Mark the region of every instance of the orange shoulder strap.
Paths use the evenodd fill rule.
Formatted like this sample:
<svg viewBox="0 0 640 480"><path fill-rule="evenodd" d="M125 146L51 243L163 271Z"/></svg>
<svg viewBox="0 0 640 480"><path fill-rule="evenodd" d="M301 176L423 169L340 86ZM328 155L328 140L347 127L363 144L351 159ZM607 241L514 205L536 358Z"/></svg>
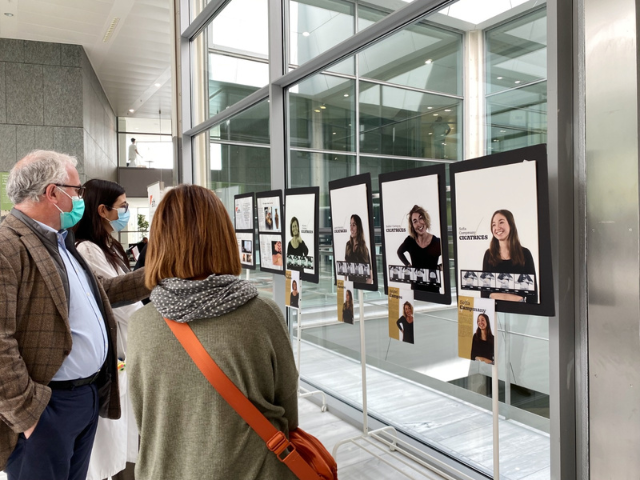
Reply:
<svg viewBox="0 0 640 480"><path fill-rule="evenodd" d="M265 442L267 446L300 480L316 480L320 478L317 474L299 454L283 433L276 429L267 419L235 385L212 359L187 323L180 323L164 318L170 329L205 377L225 400Z"/></svg>

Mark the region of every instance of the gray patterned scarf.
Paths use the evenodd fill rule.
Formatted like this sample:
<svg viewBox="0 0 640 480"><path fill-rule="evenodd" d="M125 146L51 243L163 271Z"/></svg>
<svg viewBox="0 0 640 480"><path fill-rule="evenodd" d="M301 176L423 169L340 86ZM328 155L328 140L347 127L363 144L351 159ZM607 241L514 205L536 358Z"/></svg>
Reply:
<svg viewBox="0 0 640 480"><path fill-rule="evenodd" d="M176 322L184 323L203 318L218 317L237 309L259 294L255 286L232 275L212 275L203 280L188 280L177 278L163 279L152 291L150 299L161 315Z"/></svg>

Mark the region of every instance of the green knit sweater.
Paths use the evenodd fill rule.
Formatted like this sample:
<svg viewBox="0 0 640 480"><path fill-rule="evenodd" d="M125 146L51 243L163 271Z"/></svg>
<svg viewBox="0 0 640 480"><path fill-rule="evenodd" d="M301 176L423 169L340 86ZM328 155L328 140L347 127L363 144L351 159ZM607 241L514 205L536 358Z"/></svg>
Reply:
<svg viewBox="0 0 640 480"><path fill-rule="evenodd" d="M131 401L141 437L140 452L135 472L137 480L194 480L213 479L236 480L265 479L284 480L297 478L266 447L263 441L219 395L204 377L178 342L152 303L132 314L130 321L127 366ZM258 296L236 310L217 318L194 320L189 324L207 351L231 380L276 427L287 434L298 426L297 393L297 374L291 345L281 312L273 301Z"/></svg>

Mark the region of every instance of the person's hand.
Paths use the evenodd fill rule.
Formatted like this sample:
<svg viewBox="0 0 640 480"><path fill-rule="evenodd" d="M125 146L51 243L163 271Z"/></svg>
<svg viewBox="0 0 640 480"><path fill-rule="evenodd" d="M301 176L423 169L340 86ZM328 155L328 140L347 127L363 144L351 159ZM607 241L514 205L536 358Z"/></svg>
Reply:
<svg viewBox="0 0 640 480"><path fill-rule="evenodd" d="M32 434L36 427L38 423L38 420L34 425L25 431L23 433L26 439L28 439Z"/></svg>
<svg viewBox="0 0 640 480"><path fill-rule="evenodd" d="M493 361L489 359L484 357L476 356L475 359L476 361L480 361L491 365L493 364Z"/></svg>

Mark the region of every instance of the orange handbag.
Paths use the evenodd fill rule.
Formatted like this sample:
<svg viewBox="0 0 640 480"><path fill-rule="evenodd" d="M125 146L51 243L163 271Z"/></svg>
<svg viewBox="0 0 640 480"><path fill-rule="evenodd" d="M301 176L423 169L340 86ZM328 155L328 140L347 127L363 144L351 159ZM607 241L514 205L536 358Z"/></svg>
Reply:
<svg viewBox="0 0 640 480"><path fill-rule="evenodd" d="M275 428L235 385L219 367L206 351L188 324L175 322L165 318L167 324L183 347L210 383L227 402L265 442L267 447L301 480L337 480L337 465L334 459L318 439L298 428L290 432L288 441L284 434Z"/></svg>

